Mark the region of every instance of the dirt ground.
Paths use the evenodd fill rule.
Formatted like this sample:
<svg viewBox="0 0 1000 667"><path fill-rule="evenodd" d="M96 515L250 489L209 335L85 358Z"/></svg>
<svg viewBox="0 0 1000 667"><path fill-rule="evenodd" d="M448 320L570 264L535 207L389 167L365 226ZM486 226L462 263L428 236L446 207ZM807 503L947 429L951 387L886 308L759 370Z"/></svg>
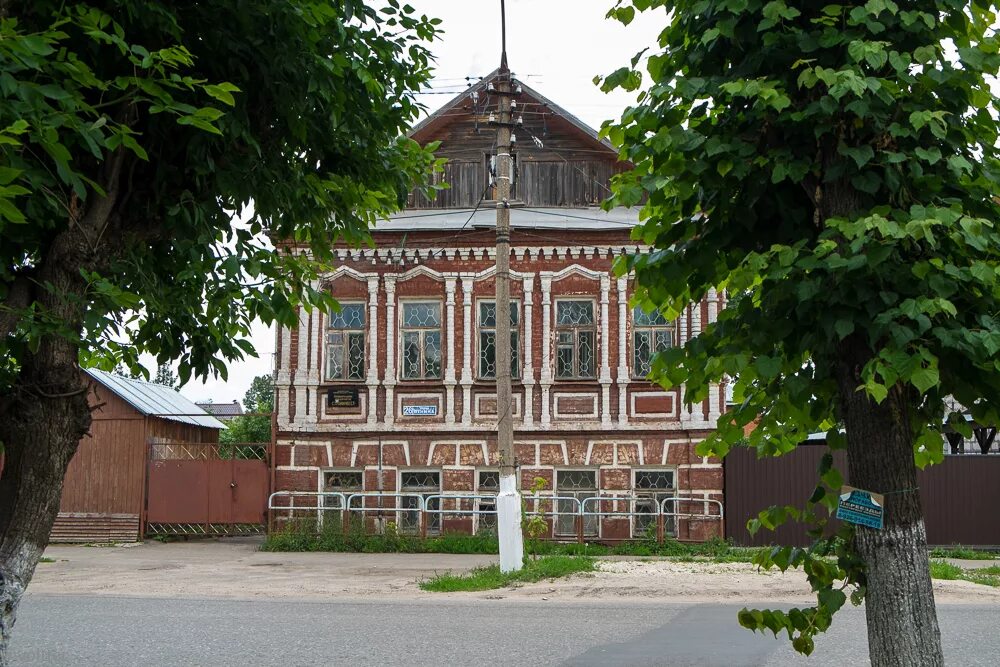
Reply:
<svg viewBox="0 0 1000 667"><path fill-rule="evenodd" d="M29 594L64 594L183 598L329 600L381 597L406 598L440 598L443 594L422 592L417 582L444 571L459 572L496 561L496 557L475 555L412 554L271 553L258 551L260 538L231 538L169 543L149 542L137 545L100 547L76 546L51 546L44 555L55 562L39 563ZM681 563L658 559L640 560L609 559L600 561L596 572L495 591L446 594L453 596L524 598L668 600L745 603L778 602L798 603L813 600L803 573L760 572L751 564ZM934 581L936 600L951 603L1000 604L1000 590L966 581Z"/></svg>

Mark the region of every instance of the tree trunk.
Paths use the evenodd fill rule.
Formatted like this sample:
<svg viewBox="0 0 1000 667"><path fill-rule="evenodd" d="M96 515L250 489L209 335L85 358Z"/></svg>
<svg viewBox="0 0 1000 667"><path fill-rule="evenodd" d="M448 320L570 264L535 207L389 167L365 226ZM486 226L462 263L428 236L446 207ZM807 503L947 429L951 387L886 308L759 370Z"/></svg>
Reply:
<svg viewBox="0 0 1000 667"><path fill-rule="evenodd" d="M45 547L59 508L65 472L81 438L89 431L91 421L86 385L78 365L78 341L82 331L82 317L86 285L79 272L88 248L74 232L63 232L54 239L44 263L38 267L37 285L31 300L40 310L65 326L64 335L48 334L41 338L37 351L19 358L20 366L16 382L0 397L0 442L4 443L6 458L0 481L0 667L8 664L7 650L16 616L16 610Z"/></svg>
<svg viewBox="0 0 1000 667"><path fill-rule="evenodd" d="M872 354L861 338L854 336L842 341L837 372L842 416L845 424L848 444L849 483L855 487L885 495L884 527L880 530L857 527L855 544L866 565L867 591L865 603L871 664L875 667L935 666L944 664L929 568L926 534L917 483L912 431L908 421L909 406L917 394L898 385L890 390L888 397L879 406L856 388L861 384L859 373Z"/></svg>

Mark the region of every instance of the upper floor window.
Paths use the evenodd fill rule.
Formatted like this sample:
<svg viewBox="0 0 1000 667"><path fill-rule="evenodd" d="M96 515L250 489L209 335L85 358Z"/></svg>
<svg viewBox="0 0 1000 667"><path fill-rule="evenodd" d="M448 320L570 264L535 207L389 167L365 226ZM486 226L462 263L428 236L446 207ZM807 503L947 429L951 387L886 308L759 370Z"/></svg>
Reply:
<svg viewBox="0 0 1000 667"><path fill-rule="evenodd" d="M441 304L437 302L402 302L401 353L402 378L406 380L417 379L437 379L441 377L442 356L441 351Z"/></svg>
<svg viewBox="0 0 1000 667"><path fill-rule="evenodd" d="M478 305L479 341L478 372L480 379L496 380L496 340L497 310L495 301L480 301ZM519 315L519 303L512 301L510 305L510 316L511 378L519 377L520 360L519 355L519 337L518 333Z"/></svg>
<svg viewBox="0 0 1000 667"><path fill-rule="evenodd" d="M363 380L365 375L365 305L361 303L342 303L340 312L331 313L327 336L327 353L326 380Z"/></svg>
<svg viewBox="0 0 1000 667"><path fill-rule="evenodd" d="M595 358L596 336L593 300L557 300L556 305L556 377L564 379L586 379L595 377Z"/></svg>
<svg viewBox="0 0 1000 667"><path fill-rule="evenodd" d="M633 376L637 378L646 378L652 370L652 359L654 355L671 347L673 343L674 327L657 311L647 313L637 306L633 311L633 364L632 368Z"/></svg>

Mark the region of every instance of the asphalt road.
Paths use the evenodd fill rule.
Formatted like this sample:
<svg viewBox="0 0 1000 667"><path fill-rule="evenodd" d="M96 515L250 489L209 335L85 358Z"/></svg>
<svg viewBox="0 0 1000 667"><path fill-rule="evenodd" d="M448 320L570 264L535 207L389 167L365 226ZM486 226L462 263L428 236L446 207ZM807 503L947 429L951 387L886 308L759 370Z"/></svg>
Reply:
<svg viewBox="0 0 1000 667"><path fill-rule="evenodd" d="M867 647L862 610L846 609L829 632L817 642L817 652L809 660L794 654L786 640L756 635L737 627L735 605L620 602L515 601L483 597L429 601L310 602L167 599L29 594L22 604L11 649L14 666L161 666L200 665L249 667L259 665L397 665L411 667L426 665L499 665L646 666L867 665ZM995 665L1000 651L1000 606L951 605L938 607L948 665Z"/></svg>

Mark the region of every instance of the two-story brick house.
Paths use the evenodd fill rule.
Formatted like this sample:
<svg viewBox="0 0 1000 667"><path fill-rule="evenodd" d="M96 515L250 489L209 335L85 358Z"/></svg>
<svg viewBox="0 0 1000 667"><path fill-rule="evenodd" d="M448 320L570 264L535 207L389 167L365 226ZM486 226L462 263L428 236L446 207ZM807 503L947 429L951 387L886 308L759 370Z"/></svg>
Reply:
<svg viewBox="0 0 1000 667"><path fill-rule="evenodd" d="M443 178L452 185L433 201L412 195L408 208L374 228L375 249L337 248L338 266L322 283L342 304L339 314L302 313L298 327L281 329L277 335L275 490L490 495L497 486L495 360L495 213L490 174L496 131L490 124L492 75L417 125L411 135L421 143L441 141L438 154L449 159ZM596 204L607 195L611 176L627 167L594 130L523 84L516 99L516 178L513 190L511 251L515 452L524 489L542 477L547 492L563 497L638 496L625 511L651 511L652 503L674 495L722 500L723 478L721 463L695 455L694 446L713 428L724 406L723 392L714 386L709 399L686 410L677 389L668 391L646 380L652 353L696 335L724 304L716 293L672 322L629 306L630 279L613 275L612 264L618 255L645 250L629 237L638 220L638 210L602 211ZM586 535L611 540L647 531L649 518L620 516L585 520ZM719 532L720 521L685 517L667 522L667 529L683 538L700 539ZM489 521L488 515L434 517L429 518L428 529L475 529ZM574 535L573 517L556 515L551 522L554 536ZM414 513L398 513L401 528L413 528ZM316 503L313 498L292 498L297 508Z"/></svg>

